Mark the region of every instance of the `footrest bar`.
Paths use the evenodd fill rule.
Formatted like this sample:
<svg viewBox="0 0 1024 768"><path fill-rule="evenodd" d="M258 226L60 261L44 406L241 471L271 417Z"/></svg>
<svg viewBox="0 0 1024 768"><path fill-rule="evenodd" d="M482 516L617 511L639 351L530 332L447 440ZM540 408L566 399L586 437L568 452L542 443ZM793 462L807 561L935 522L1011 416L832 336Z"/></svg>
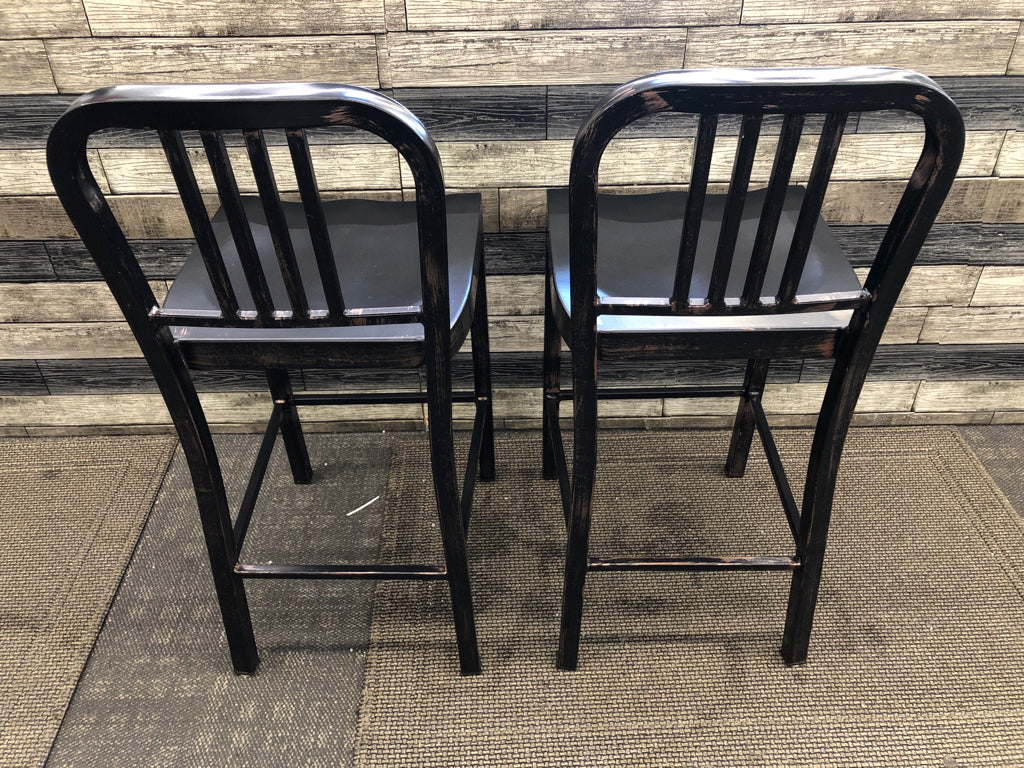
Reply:
<svg viewBox="0 0 1024 768"><path fill-rule="evenodd" d="M732 557L695 557L682 559L670 558L589 558L588 571L623 571L628 570L651 571L717 571L736 570L791 571L800 566L800 559L795 557L759 556L736 556Z"/></svg>
<svg viewBox="0 0 1024 768"><path fill-rule="evenodd" d="M245 578L323 579L370 579L393 580L447 580L446 568L426 565L289 565L263 564L240 564L235 565L234 572Z"/></svg>

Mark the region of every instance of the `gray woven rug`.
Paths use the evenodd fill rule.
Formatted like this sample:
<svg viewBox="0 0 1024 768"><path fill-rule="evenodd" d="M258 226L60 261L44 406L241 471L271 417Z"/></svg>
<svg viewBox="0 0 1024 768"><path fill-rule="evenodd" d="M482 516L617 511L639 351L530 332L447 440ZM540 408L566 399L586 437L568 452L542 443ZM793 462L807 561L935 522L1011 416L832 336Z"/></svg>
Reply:
<svg viewBox="0 0 1024 768"><path fill-rule="evenodd" d="M331 767L350 764L373 592L373 582L248 581L247 588L261 664L253 678L233 675L202 536L192 483L182 452L177 451L131 563L47 761L47 768L108 768L250 766L256 768ZM280 441L271 461L243 553L249 562L372 562L379 548L381 498L350 517L347 513L384 494L391 452L390 435L308 435L307 439L315 476L312 485L294 485ZM222 435L216 441L232 507L237 509L259 441L258 435Z"/></svg>
<svg viewBox="0 0 1024 768"><path fill-rule="evenodd" d="M541 481L538 436L500 435L497 483L480 485L470 544L484 676L459 678L445 585L383 583L378 586L356 748L357 766L584 765L1024 765L1024 525L952 427L854 430L845 453L809 665L788 669L778 655L789 580L785 574L597 574L588 581L580 670L572 674L554 669L564 541L554 482ZM757 443L745 478L731 481L721 474L729 436L721 432L605 433L600 446L601 473L592 536L594 555L787 554L789 535ZM383 547L396 558L438 556L428 475L398 449L392 466ZM806 461L808 432L782 431L779 445L793 472Z"/></svg>
<svg viewBox="0 0 1024 768"><path fill-rule="evenodd" d="M152 505L176 444L174 437L15 438L0 440L0 691L0 765L21 767L42 765Z"/></svg>

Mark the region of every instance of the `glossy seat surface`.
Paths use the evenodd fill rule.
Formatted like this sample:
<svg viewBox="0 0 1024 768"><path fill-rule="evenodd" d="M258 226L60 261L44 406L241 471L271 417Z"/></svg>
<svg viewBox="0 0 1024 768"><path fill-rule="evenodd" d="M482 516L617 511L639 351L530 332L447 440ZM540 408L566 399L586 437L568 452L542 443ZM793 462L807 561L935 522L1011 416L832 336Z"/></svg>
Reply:
<svg viewBox="0 0 1024 768"><path fill-rule="evenodd" d="M674 191L649 194L600 194L598 200L598 296L646 302L652 299L668 300L673 284L688 193ZM597 320L598 333L706 331L749 329L778 329L843 328L850 322L851 310L757 315L668 316L600 314ZM799 294L830 294L860 290L861 284L831 231L819 217L799 287ZM568 189L549 190L548 207L551 259L559 303L560 325L568 320L570 310ZM727 195L708 195L705 203L690 292L691 302L701 302L706 297ZM771 301L779 285L804 194L804 188L795 185L788 190L764 281L764 301ZM748 193L726 292L726 299L739 297L751 257L766 192L762 189Z"/></svg>
<svg viewBox="0 0 1024 768"><path fill-rule="evenodd" d="M322 204L348 312L377 308L395 308L406 311L420 306L419 242L415 202L358 200L328 200ZM179 341L274 341L387 342L423 340L423 325L412 323L375 325L289 328L240 328L175 326L174 335ZM480 224L480 196L473 193L446 196L448 247L449 300L452 326L468 326L467 314ZM216 312L219 307L199 249L194 248L168 293L163 308L178 311ZM302 205L296 201L281 203L311 311L326 310L327 306ZM243 197L243 203L275 307L288 307L287 297L262 205L257 197ZM254 305L225 214L220 209L211 222L241 310L252 310Z"/></svg>

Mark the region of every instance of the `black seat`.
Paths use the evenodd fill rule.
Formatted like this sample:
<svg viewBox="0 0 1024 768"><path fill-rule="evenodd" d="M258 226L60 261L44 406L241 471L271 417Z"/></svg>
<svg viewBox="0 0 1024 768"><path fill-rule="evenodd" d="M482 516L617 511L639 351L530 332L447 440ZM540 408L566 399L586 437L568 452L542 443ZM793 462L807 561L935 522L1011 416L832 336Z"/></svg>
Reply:
<svg viewBox="0 0 1024 768"><path fill-rule="evenodd" d="M558 665L573 670L578 664L584 586L587 572L631 570L676 571L791 570L792 585L781 654L789 665L806 661L839 461L848 426L876 346L917 253L950 188L963 152L964 128L958 109L930 79L900 69L864 67L836 69L668 71L626 83L600 102L580 128L574 144L568 189L548 193L549 238L544 351L544 476L559 480L568 533ZM663 397L740 397L725 469L727 476L742 477L756 426L796 545L790 555L640 558L593 558L587 554L596 468L597 399ZM910 111L923 119L924 147L863 285L820 213L849 112L891 109ZM607 144L625 125L660 111L699 115L687 191L646 194L599 193L599 166ZM825 357L835 360L813 438L802 506L797 507L760 401L772 358ZM747 359L745 380L733 386L597 386L601 361L679 359ZM720 115L741 121L727 194L707 193ZM790 183L807 114L825 115L806 186ZM574 456L570 476L559 428L559 403L570 396L574 402ZM759 141L776 145L768 187L749 189ZM572 349L572 391L560 388L561 341ZM766 116L782 123L777 137L761 138Z"/></svg>
<svg viewBox="0 0 1024 768"><path fill-rule="evenodd" d="M245 578L382 579L442 579L449 583L462 673L480 672L464 540L477 473L486 480L495 477L480 196L467 194L446 197L438 153L421 122L397 102L363 88L322 84L216 86L125 86L100 90L77 99L54 127L48 144L48 162L55 189L123 311L157 380L189 461L234 669L251 675L259 662L243 582ZM431 460L446 565L247 564L239 556L277 434L281 433L295 482L311 483L312 471L296 406L358 403L426 403ZM92 174L85 148L90 134L110 127L157 131L197 243L161 305L156 300L132 250ZM274 405L239 513L232 522L215 447L189 371L221 369L265 370ZM396 146L415 179L416 201L321 200L306 132L341 126L372 132ZM293 393L289 369L366 367L424 368L427 392ZM460 498L453 443L452 401L476 403L476 415ZM221 206L209 217L182 131L199 131ZM276 131L287 140L300 200L282 200L265 133ZM451 360L472 329L474 391L452 392ZM225 141L243 140L259 195L240 195Z"/></svg>

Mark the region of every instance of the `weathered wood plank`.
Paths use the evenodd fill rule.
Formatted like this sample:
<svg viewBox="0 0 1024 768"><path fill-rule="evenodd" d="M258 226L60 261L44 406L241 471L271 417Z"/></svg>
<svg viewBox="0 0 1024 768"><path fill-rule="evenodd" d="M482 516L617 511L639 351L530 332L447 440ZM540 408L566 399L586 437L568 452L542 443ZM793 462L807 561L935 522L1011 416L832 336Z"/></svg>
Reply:
<svg viewBox="0 0 1024 768"><path fill-rule="evenodd" d="M422 121L435 141L510 140L542 140L546 138L545 106L546 92L544 86L521 86L487 87L457 88L396 88L393 95Z"/></svg>
<svg viewBox="0 0 1024 768"><path fill-rule="evenodd" d="M924 323L920 337L921 343L958 344L994 344L1019 343L1024 336L1024 307L986 308L959 308L935 307L930 309Z"/></svg>
<svg viewBox="0 0 1024 768"><path fill-rule="evenodd" d="M194 247L193 241L189 239L160 239L158 240L133 240L129 241L145 275L151 280L166 279L174 279ZM67 281L100 280L101 276L91 256L79 240L65 240L63 241L48 241L45 245L57 279Z"/></svg>
<svg viewBox="0 0 1024 768"><path fill-rule="evenodd" d="M922 382L912 410L919 412L997 411L1024 410L1024 381L969 381L949 382L927 381Z"/></svg>
<svg viewBox="0 0 1024 768"><path fill-rule="evenodd" d="M881 62L917 70L929 75L1005 75L1020 24L1016 21L911 22L909 23L753 25L741 27L711 27L694 29L687 40L685 68L784 66L866 65Z"/></svg>
<svg viewBox="0 0 1024 768"><path fill-rule="evenodd" d="M390 35L386 33L384 34L378 34L374 36L377 63L378 73L378 81L381 89L394 89L394 83L393 71L390 52Z"/></svg>
<svg viewBox="0 0 1024 768"><path fill-rule="evenodd" d="M528 29L570 29L696 26L718 24L737 24L740 20L741 0L690 0L684 4L673 0L647 0L641 3L609 3L604 0L578 0L572 3L549 2L545 0L518 0L514 3L496 3L485 0L406 0L406 12L409 30L499 30L516 31Z"/></svg>
<svg viewBox="0 0 1024 768"><path fill-rule="evenodd" d="M43 42L36 40L17 40L13 41L0 41L0 95L11 94L56 93L57 89Z"/></svg>
<svg viewBox="0 0 1024 768"><path fill-rule="evenodd" d="M178 195L154 194L150 195L114 195L107 198L128 239L141 240L189 238L192 234ZM69 240L78 236L55 196L0 196L0 240ZM325 193L324 199L351 197L374 199L402 199L400 190L356 190ZM215 197L206 196L208 210L216 210L217 204ZM287 200L297 200L297 193L288 193L282 197Z"/></svg>
<svg viewBox="0 0 1024 768"><path fill-rule="evenodd" d="M970 304L982 272L981 266L954 265L944 266L914 265L898 299L897 306L917 306L921 307L942 306L966 306ZM863 267L855 270L862 281L866 278L869 269ZM1016 303L1024 304L1024 300Z"/></svg>
<svg viewBox="0 0 1024 768"><path fill-rule="evenodd" d="M878 180L874 181L840 181L830 184L822 211L824 219L831 223L854 224L888 224L905 189L905 183L898 181ZM986 218L994 179L961 179L955 181L939 217L939 221L992 221Z"/></svg>
<svg viewBox="0 0 1024 768"><path fill-rule="evenodd" d="M687 36L685 29L637 29L629 30L557 32L533 31L511 32L417 32L393 33L388 36L394 87L437 86L608 83L619 83L649 72L681 67Z"/></svg>
<svg viewBox="0 0 1024 768"><path fill-rule="evenodd" d="M545 266L546 233L542 231L523 231L486 234L484 238L484 251L488 275L526 275L543 273Z"/></svg>
<svg viewBox="0 0 1024 768"><path fill-rule="evenodd" d="M0 361L0 393L7 395L50 395L40 370L35 362L18 362Z"/></svg>
<svg viewBox="0 0 1024 768"><path fill-rule="evenodd" d="M0 352L4 359L17 360L140 357L141 353L137 344L126 323L121 322L71 323L16 323L0 324Z"/></svg>
<svg viewBox="0 0 1024 768"><path fill-rule="evenodd" d="M22 396L0 397L0 424L11 426L72 426L95 425L167 424L171 419L159 394L128 394L115 396L105 395L54 395L43 397ZM271 408L269 394L246 393L242 394L206 393L199 395L208 419L213 424L257 424L266 422ZM310 422L323 421L410 419L422 420L422 406L414 405L306 407L301 416Z"/></svg>
<svg viewBox="0 0 1024 768"><path fill-rule="evenodd" d="M51 128L73 99L71 96L48 94L0 96L0 147L7 149L40 149L44 147Z"/></svg>
<svg viewBox="0 0 1024 768"><path fill-rule="evenodd" d="M265 0L255 3L242 0L97 0L84 0L93 36L99 37L121 36L136 37L152 36L175 37L223 37L274 35L342 35L385 31L383 0L347 0L343 3L326 0L307 0L297 3L286 0Z"/></svg>
<svg viewBox="0 0 1024 768"><path fill-rule="evenodd" d="M1006 19L1020 16L1020 6L1017 0L847 0L839 4L829 0L805 0L796 4L785 0L744 0L742 24L815 23L840 22L870 22L981 19Z"/></svg>
<svg viewBox="0 0 1024 768"><path fill-rule="evenodd" d="M968 130L1024 130L1024 77L979 76L975 77L937 77L936 81L956 103L962 114ZM895 132L921 129L921 118L902 112L886 111L860 115L857 132Z"/></svg>
<svg viewBox="0 0 1024 768"><path fill-rule="evenodd" d="M119 321L123 319L123 315L105 282L64 283L50 282L46 283L0 283L0 323L33 323ZM162 301L166 294L166 285L162 280L149 283L158 301Z"/></svg>
<svg viewBox="0 0 1024 768"><path fill-rule="evenodd" d="M544 291L545 279L542 274L536 275L488 275L488 311L491 316L517 316L542 315L544 311Z"/></svg>
<svg viewBox="0 0 1024 768"><path fill-rule="evenodd" d="M826 383L809 383L773 382L769 379L762 401L767 414L816 414L820 409L826 387ZM866 381L856 409L860 413L879 412L909 411L914 401L919 382ZM728 415L736 413L736 402L731 398L690 398L686 399L665 399L664 416L711 415Z"/></svg>
<svg viewBox="0 0 1024 768"><path fill-rule="evenodd" d="M40 240L54 238L72 238L77 236L60 203L56 196L0 196L0 239L9 240Z"/></svg>
<svg viewBox="0 0 1024 768"><path fill-rule="evenodd" d="M1006 73L1008 75L1024 75L1024 43L1024 22L1022 22L1020 31L1018 34L1017 44L1014 49L1009 61Z"/></svg>
<svg viewBox="0 0 1024 768"><path fill-rule="evenodd" d="M891 315L885 330L880 341L881 345L896 344L912 344L918 342L928 310L926 307L896 307Z"/></svg>
<svg viewBox="0 0 1024 768"><path fill-rule="evenodd" d="M999 154L995 169L995 174L1001 177L1024 177L1024 130L1015 132L1008 132Z"/></svg>
<svg viewBox="0 0 1024 768"><path fill-rule="evenodd" d="M1024 379L1024 343L983 345L975 344L956 345L918 344L880 346L875 354L869 374L870 380L1009 380ZM800 381L827 381L831 368L831 360L804 360L800 376Z"/></svg>
<svg viewBox="0 0 1024 768"><path fill-rule="evenodd" d="M90 35L89 25L81 0L32 0L28 2L20 0L6 0L0 7L0 38L27 38L86 37Z"/></svg>
<svg viewBox="0 0 1024 768"><path fill-rule="evenodd" d="M971 307L996 306L1024 306L1024 267L1018 266L986 266L983 270L970 303Z"/></svg>
<svg viewBox="0 0 1024 768"><path fill-rule="evenodd" d="M999 178L988 180L985 204L982 221L1001 223L1019 223L1024 222L1024 179L1018 178L1010 178L1004 179Z"/></svg>
<svg viewBox="0 0 1024 768"><path fill-rule="evenodd" d="M399 189L401 183L399 173L399 156L394 148L386 144L341 144L314 146L310 148L319 187L323 190ZM148 194L177 193L163 150L149 149L116 150L103 148L99 153L110 188L117 194ZM284 146L271 146L268 151L280 192L297 192L297 186L288 148ZM240 191L247 193L256 193L256 185L245 150L239 147L229 149L228 153ZM216 187L204 153L199 148L187 150L200 188L205 193L216 193Z"/></svg>
<svg viewBox="0 0 1024 768"><path fill-rule="evenodd" d="M45 149L15 149L13 150L0 150L0 195L52 195L54 191L47 167ZM98 151L90 149L88 153L92 169L100 188L105 192L109 192L109 187L98 159Z"/></svg>
<svg viewBox="0 0 1024 768"><path fill-rule="evenodd" d="M387 31L405 31L407 27L405 0L384 0L384 11Z"/></svg>
<svg viewBox="0 0 1024 768"><path fill-rule="evenodd" d="M985 265L993 264L1018 265L1024 264L1024 225L1017 224L949 223L938 222L933 226L916 262L920 265L966 264ZM874 257L885 231L885 227L880 225L840 225L830 227L854 266L869 266Z"/></svg>
<svg viewBox="0 0 1024 768"><path fill-rule="evenodd" d="M502 232L506 232L518 230L536 230L545 228L547 224L546 189L504 188L499 191L500 207L500 227Z"/></svg>
<svg viewBox="0 0 1024 768"><path fill-rule="evenodd" d="M58 89L65 93L78 93L114 83L281 81L335 81L341 72L350 84L375 87L379 85L374 37L370 35L271 38L126 38L50 40L45 43Z"/></svg>
<svg viewBox="0 0 1024 768"><path fill-rule="evenodd" d="M51 280L56 277L43 242L35 241L13 241L11 242L0 242L0 280L9 281L28 281Z"/></svg>

